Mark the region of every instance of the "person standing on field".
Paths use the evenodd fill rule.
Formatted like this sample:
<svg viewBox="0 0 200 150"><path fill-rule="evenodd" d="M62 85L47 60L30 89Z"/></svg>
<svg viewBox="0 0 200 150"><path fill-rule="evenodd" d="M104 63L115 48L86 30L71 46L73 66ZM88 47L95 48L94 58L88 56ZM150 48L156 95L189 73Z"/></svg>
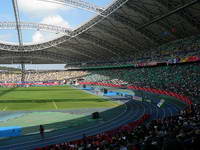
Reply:
<svg viewBox="0 0 200 150"><path fill-rule="evenodd" d="M44 129L43 125L40 125L40 130L39 128L40 132L41 138L44 139Z"/></svg>

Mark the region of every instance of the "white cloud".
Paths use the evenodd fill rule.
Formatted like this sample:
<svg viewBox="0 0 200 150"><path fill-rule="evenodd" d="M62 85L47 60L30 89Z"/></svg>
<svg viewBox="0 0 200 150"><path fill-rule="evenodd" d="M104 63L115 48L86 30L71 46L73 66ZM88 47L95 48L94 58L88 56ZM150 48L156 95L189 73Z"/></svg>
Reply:
<svg viewBox="0 0 200 150"><path fill-rule="evenodd" d="M35 43L40 43L45 41L44 35L39 31L37 31L33 34L32 38L32 42Z"/></svg>
<svg viewBox="0 0 200 150"><path fill-rule="evenodd" d="M39 43L47 41L60 37L63 34L59 34L44 32L37 31L33 34L32 38L32 42L35 43ZM53 25L58 26L69 28L70 28L70 26L68 22L64 20L61 16L57 15L53 15L55 16L48 16L44 18L43 19L40 23L45 24Z"/></svg>
<svg viewBox="0 0 200 150"><path fill-rule="evenodd" d="M60 26L70 28L70 26L68 22L63 19L60 15L55 15L53 16L48 16L44 18L43 19L41 22L42 24L46 24Z"/></svg>
<svg viewBox="0 0 200 150"><path fill-rule="evenodd" d="M54 3L45 1L37 0L18 0L18 4L20 9L26 12L28 12L34 15L44 15L55 12L55 11L62 10L67 10L71 8L64 5ZM50 1L52 0L48 0Z"/></svg>
<svg viewBox="0 0 200 150"><path fill-rule="evenodd" d="M63 19L60 15L58 15L60 10L70 10L71 8L64 5L57 4L45 1L39 0L18 0L19 9L23 11L21 12L28 13L29 13L30 17L36 17L38 20L39 18L41 19L40 23L45 24L60 26L68 28L70 28L70 26L68 22ZM32 36L32 43L39 43L51 40L61 36L61 34L49 33L48 32L36 31ZM49 0L47 1L51 1L53 0Z"/></svg>

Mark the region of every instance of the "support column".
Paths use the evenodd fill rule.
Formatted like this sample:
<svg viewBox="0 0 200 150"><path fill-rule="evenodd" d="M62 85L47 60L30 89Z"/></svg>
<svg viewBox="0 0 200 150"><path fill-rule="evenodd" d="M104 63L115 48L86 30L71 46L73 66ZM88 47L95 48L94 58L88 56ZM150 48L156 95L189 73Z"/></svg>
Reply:
<svg viewBox="0 0 200 150"><path fill-rule="evenodd" d="M25 64L23 63L21 63L21 83L24 83L25 81L26 72L25 71Z"/></svg>

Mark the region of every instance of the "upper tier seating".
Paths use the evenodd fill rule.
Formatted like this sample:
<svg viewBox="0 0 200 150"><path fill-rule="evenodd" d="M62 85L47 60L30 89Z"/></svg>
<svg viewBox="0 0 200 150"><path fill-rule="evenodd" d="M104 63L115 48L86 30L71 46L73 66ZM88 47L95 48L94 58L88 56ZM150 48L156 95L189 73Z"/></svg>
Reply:
<svg viewBox="0 0 200 150"><path fill-rule="evenodd" d="M113 81L121 83L128 83L137 86L145 87L149 87L157 89L161 89L170 91L174 92L194 98L199 98L200 96L200 87L199 89L200 81L200 64L198 61L197 63L187 64L181 64L183 65L178 64L166 66L149 67L143 68L120 69L113 69L101 70L91 71L90 74L84 77L85 81L98 82L113 83Z"/></svg>

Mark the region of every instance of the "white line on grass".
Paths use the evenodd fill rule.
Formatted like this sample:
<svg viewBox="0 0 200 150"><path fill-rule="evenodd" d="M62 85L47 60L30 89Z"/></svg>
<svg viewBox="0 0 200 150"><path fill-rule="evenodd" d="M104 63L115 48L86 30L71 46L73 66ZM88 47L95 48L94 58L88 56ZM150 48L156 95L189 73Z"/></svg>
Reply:
<svg viewBox="0 0 200 150"><path fill-rule="evenodd" d="M58 109L58 108L54 100L52 100L52 102L55 108Z"/></svg>
<svg viewBox="0 0 200 150"><path fill-rule="evenodd" d="M8 108L6 106L2 111L4 111Z"/></svg>

